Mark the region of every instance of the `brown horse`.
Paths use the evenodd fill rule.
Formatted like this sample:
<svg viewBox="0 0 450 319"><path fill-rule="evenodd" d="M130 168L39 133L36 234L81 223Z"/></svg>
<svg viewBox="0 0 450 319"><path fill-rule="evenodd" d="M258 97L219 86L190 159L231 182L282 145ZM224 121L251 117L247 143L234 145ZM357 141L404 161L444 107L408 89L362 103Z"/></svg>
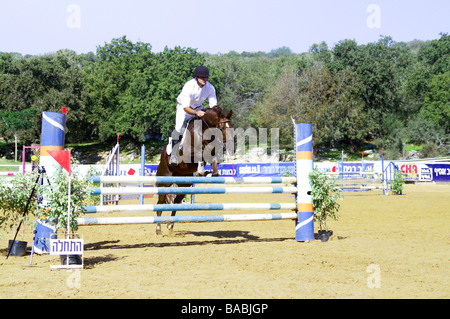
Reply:
<svg viewBox="0 0 450 319"><path fill-rule="evenodd" d="M156 176L194 176L194 172L198 176L200 176L197 171L198 165L198 158L204 162L203 154L207 154L212 156L210 162L213 170L212 175L218 177L218 172L217 165L219 160L216 152L216 147L221 147L232 138L227 137L227 128L232 128L231 122L232 110L227 115L220 106L215 106L205 110L205 115L201 118L197 118L190 122L186 128L187 132L180 152L178 165L170 164L170 156L166 153L166 148L162 151L159 164L157 169ZM186 194L177 194L176 196L172 195L159 195L157 204L177 204L181 203ZM188 187L192 184L183 184L173 185L158 183L156 187L168 187L173 186ZM161 235L161 227L158 223L156 229L156 234ZM168 228L171 233L173 229L173 223L169 223ZM201 128L201 134L194 133L194 129ZM156 211L157 216L161 216L162 211ZM200 144L202 154L198 154ZM172 211L171 216L175 216L176 211ZM179 149L174 148L172 155ZM197 154L194 153L197 145ZM211 173L207 171L204 175ZM209 129L218 129L212 130L206 131ZM219 134L214 135L214 132Z"/></svg>

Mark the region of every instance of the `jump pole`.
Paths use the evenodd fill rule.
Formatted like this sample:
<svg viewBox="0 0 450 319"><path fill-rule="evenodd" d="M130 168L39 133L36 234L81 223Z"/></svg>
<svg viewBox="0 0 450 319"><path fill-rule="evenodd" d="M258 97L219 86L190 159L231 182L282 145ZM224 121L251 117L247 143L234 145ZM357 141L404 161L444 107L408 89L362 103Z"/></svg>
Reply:
<svg viewBox="0 0 450 319"><path fill-rule="evenodd" d="M296 177L196 177L174 176L98 176L91 177L88 179L95 183L134 183L157 184L216 184L272 184L289 183L291 184L296 183Z"/></svg>
<svg viewBox="0 0 450 319"><path fill-rule="evenodd" d="M297 193L297 187L225 187L203 188L181 187L163 187L159 188L155 187L110 187L106 188L91 188L91 195L119 195L142 194L243 194L266 193Z"/></svg>
<svg viewBox="0 0 450 319"><path fill-rule="evenodd" d="M294 219L296 218L296 213L261 214L251 214L229 215L206 215L184 216L160 216L132 217L94 218L79 218L79 225L110 225L133 224L144 224L167 223L182 223L205 222L221 222L244 221L258 221L271 220Z"/></svg>
<svg viewBox="0 0 450 319"><path fill-rule="evenodd" d="M280 210L284 209L295 210L297 204L293 203L226 203L222 204L155 204L133 205L116 205L94 206L84 206L83 208L87 214L102 213L135 212L164 211L191 211L214 210ZM79 225L86 224L84 218L78 218Z"/></svg>
<svg viewBox="0 0 450 319"><path fill-rule="evenodd" d="M297 210L297 220L295 228L296 236L296 240L304 242L314 240L313 207L312 202L311 188L309 175L312 170L313 161L312 132L312 124L308 123L295 124L295 134L296 166L297 194L296 198Z"/></svg>

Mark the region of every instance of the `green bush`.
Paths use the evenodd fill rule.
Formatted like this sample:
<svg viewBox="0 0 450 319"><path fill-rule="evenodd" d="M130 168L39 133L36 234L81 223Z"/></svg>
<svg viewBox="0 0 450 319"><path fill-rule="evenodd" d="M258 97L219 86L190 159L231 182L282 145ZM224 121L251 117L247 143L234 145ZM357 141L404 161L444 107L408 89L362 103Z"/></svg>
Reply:
<svg viewBox="0 0 450 319"><path fill-rule="evenodd" d="M392 182L392 193L396 195L400 195L402 194L403 186L405 182L405 181L404 177L401 171L397 170L395 170L394 173L394 178Z"/></svg>
<svg viewBox="0 0 450 319"><path fill-rule="evenodd" d="M38 210L37 218L56 220L56 227L59 229L66 229L67 225L68 201L68 195L69 177L66 171L60 170L57 169L51 180L51 185L44 185L43 194L46 204ZM90 205L96 202L98 196L91 195L90 190L93 186L92 182L81 176L72 170L72 175L70 179L71 193L70 212L71 216L70 225L70 230L75 231L79 228L76 219L80 217L85 213L82 207Z"/></svg>
<svg viewBox="0 0 450 319"><path fill-rule="evenodd" d="M54 174L50 179L51 185L36 183L38 176L37 172L32 173L15 175L12 179L4 179L0 181L0 229L8 232L17 227L20 221L34 221L33 217L45 219L56 220L56 228L66 229L67 225L68 197L68 173L60 169L56 169ZM82 206L94 205L98 204L99 197L90 194L90 190L93 186L92 182L77 174L76 170L72 170L71 185L71 206L70 204L71 220L70 226L73 232L78 229L76 218L81 217L84 212ZM34 186L36 188L28 207L26 214L24 214L26 207ZM43 196L44 200L43 204L38 206L37 200L38 194Z"/></svg>
<svg viewBox="0 0 450 319"><path fill-rule="evenodd" d="M34 216L36 209L36 197L41 187L36 183L37 177L37 173L18 174L10 178L4 178L0 180L0 228L4 231L9 232L18 226L21 221L25 222L29 221L31 216ZM31 199L26 214L25 210L29 199L33 190L33 187L35 187L34 195Z"/></svg>
<svg viewBox="0 0 450 319"><path fill-rule="evenodd" d="M327 220L330 218L337 221L340 217L339 214L340 205L338 200L343 198L338 184L333 181L329 181L326 175L321 174L318 170L313 170L309 175L312 187L312 202L314 209L314 220L319 222L319 226L320 230L327 230Z"/></svg>

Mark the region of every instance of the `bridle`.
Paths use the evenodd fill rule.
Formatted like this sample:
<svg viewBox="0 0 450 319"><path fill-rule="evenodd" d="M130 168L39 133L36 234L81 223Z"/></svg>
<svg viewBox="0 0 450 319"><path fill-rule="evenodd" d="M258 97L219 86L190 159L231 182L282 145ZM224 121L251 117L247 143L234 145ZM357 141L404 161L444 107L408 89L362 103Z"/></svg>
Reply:
<svg viewBox="0 0 450 319"><path fill-rule="evenodd" d="M219 120L216 125L216 129L219 129L223 134L224 129L227 129L224 127L225 126L220 124L231 123L231 120L227 119L225 120ZM210 127L206 121L205 121L204 117L201 117L201 118L203 122L209 130ZM226 139L223 143L224 146L227 145L228 140L227 142ZM203 141L203 144L206 145L206 141Z"/></svg>
<svg viewBox="0 0 450 319"><path fill-rule="evenodd" d="M216 126L216 128L222 131L223 133L224 128L220 126L222 125L220 124L231 123L231 120L221 120L220 122L219 120ZM205 120L203 116L201 119L208 129L210 128L210 127L206 121Z"/></svg>

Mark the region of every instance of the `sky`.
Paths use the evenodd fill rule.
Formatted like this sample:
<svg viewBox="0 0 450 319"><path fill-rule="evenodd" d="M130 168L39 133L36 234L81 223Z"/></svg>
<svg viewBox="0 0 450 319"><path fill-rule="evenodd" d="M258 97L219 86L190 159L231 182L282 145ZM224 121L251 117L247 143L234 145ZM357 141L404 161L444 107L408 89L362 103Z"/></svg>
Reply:
<svg viewBox="0 0 450 319"><path fill-rule="evenodd" d="M297 53L307 52L313 44L325 41L330 48L343 39L354 39L359 45L378 41L382 35L391 36L395 42L439 39L441 32L450 33L450 0L255 0L111 0L0 0L0 52L18 52L22 54L40 55L55 52L62 49L70 49L78 54L97 51L97 47L110 43L112 39L125 36L132 42L142 42L151 44L153 52L161 52L165 47L172 48L176 46L188 47L212 54L235 52L267 52L285 46Z"/></svg>

